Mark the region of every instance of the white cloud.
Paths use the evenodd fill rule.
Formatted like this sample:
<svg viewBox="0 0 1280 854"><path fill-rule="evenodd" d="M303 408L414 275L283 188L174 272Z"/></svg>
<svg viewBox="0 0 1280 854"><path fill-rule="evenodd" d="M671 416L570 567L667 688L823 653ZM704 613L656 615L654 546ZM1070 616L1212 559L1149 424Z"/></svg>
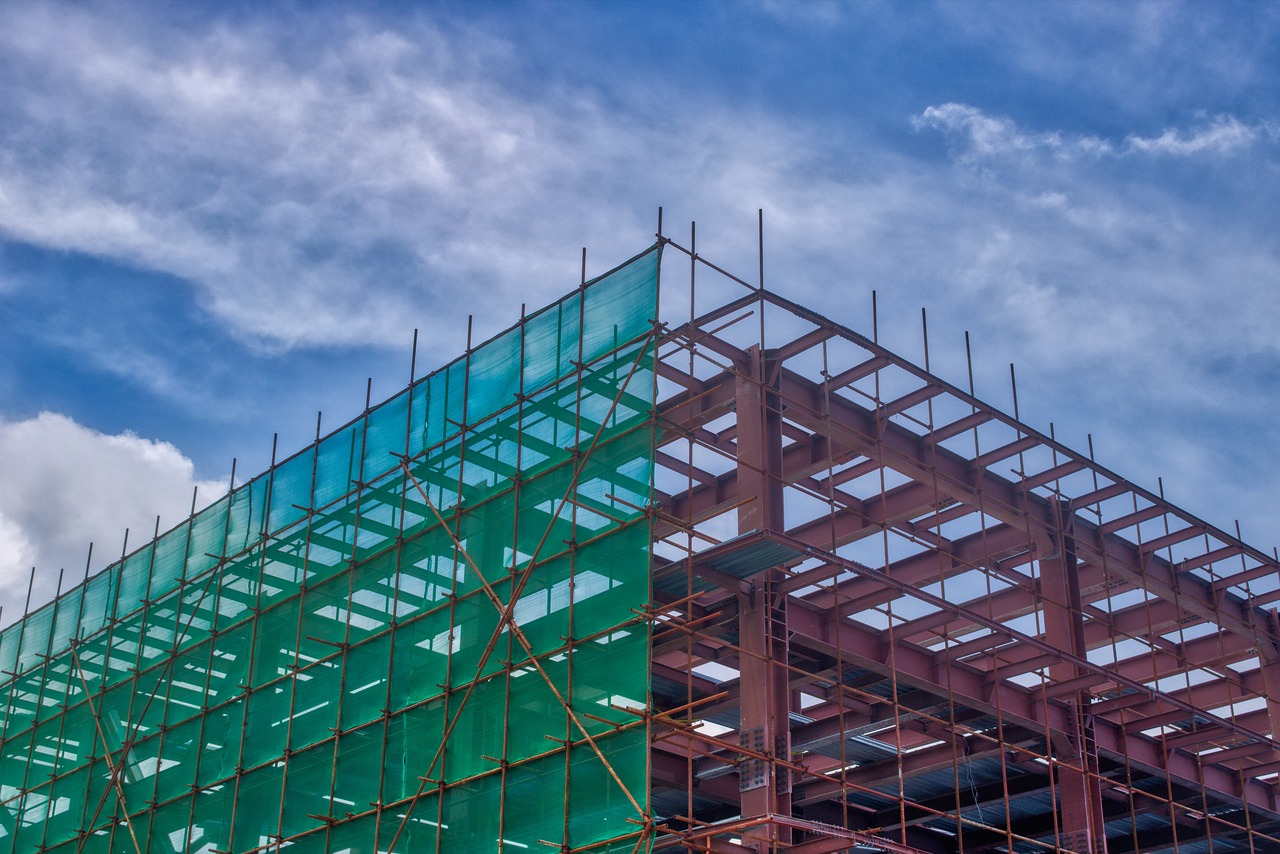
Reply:
<svg viewBox="0 0 1280 854"><path fill-rule="evenodd" d="M1158 137L1144 137L1132 135L1127 138L1127 143L1131 151L1150 152L1175 156L1189 156L1204 153L1223 155L1232 153L1249 146L1269 135L1266 125L1247 125L1232 116L1218 116L1205 125L1186 131L1171 128L1164 130Z"/></svg>
<svg viewBox="0 0 1280 854"><path fill-rule="evenodd" d="M1035 132L1022 129L1011 118L989 115L971 104L947 103L927 108L911 120L916 130L935 129L945 133L959 159L968 162L1020 155L1048 154L1061 158L1091 158L1140 154L1161 154L1174 156L1227 155L1277 136L1268 123L1247 124L1232 116L1218 116L1208 122L1187 130L1167 128L1158 136L1146 137L1132 133L1118 144L1096 136L1083 134L1071 135L1056 130Z"/></svg>
<svg viewBox="0 0 1280 854"><path fill-rule="evenodd" d="M994 117L971 105L956 103L947 103L930 107L911 120L917 130L928 128L943 130L956 145L961 156L967 159L988 158L1023 153L1048 152L1063 156L1081 155L1096 156L1112 153L1112 145L1105 140L1091 136L1069 136L1056 131L1044 132L1029 132L1019 129L1015 122L1006 117Z"/></svg>
<svg viewBox="0 0 1280 854"><path fill-rule="evenodd" d="M432 279L465 266L474 277L529 263L533 242L514 242L505 252L470 253L469 243L497 221L510 234L509 220L537 225L534 208L580 160L557 154L578 138L608 157L624 138L600 138L599 118L569 102L531 108L452 62L474 45L452 45L425 24L412 29L412 39L349 22L323 48L291 64L279 58L282 32L216 30L166 43L65 6L55 12L35 8L11 14L1 46L11 65L37 84L8 94L11 132L0 134L0 232L35 245L93 254L190 279L201 288L207 306L244 337L271 344L378 341L434 295Z"/></svg>
<svg viewBox="0 0 1280 854"><path fill-rule="evenodd" d="M34 567L37 559L37 550L18 523L10 520L0 512L0 594L9 605L15 602L21 603L16 594L20 594L20 586L24 580L24 573ZM17 615L10 612L8 621L12 621Z"/></svg>
<svg viewBox="0 0 1280 854"><path fill-rule="evenodd" d="M429 311L439 330L452 335L465 308L511 320L510 305L541 303L573 280L573 250L549 258L568 233L588 243L594 258L622 259L636 251L635 235L649 234L657 205L720 185L719 179L770 161L794 134L768 117L727 115L713 106L683 116L650 87L626 83L627 111L607 109L592 93L551 88L532 100L499 80L511 71L502 46L468 31L444 36L426 22L406 23L400 35L348 18L318 37L324 46L308 53L287 51L288 24L161 37L74 8L15 10L0 37L0 64L30 84L0 93L0 160L0 235L44 247L95 255L192 281L205 307L243 339L268 347L319 344L403 342Z"/></svg>
<svg viewBox="0 0 1280 854"><path fill-rule="evenodd" d="M180 522L190 511L193 489L198 486L201 507L226 491L227 483L196 481L192 462L170 443L141 438L128 432L110 436L87 428L63 415L45 412L31 419L0 423L0 511L0 597L6 603L5 624L19 616L9 610L16 605L20 609L31 568L36 567L36 588L32 605L41 604L53 595L59 569L67 570L66 587L82 578L89 542L94 542L94 568L103 566L119 556L125 529L130 529L130 551L151 539L157 514L163 531Z"/></svg>

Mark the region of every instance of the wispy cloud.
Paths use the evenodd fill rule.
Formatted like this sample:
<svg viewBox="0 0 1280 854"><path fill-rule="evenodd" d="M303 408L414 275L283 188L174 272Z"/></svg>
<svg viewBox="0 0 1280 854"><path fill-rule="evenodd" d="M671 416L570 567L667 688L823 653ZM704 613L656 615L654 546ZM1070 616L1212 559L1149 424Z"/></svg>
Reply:
<svg viewBox="0 0 1280 854"><path fill-rule="evenodd" d="M1020 129L1014 121L1006 117L992 116L969 104L947 103L929 107L911 120L916 130L937 129L945 132L962 158L969 159L989 158L1021 153L1047 152L1062 156L1080 155L1095 156L1111 153L1114 147L1105 140L1090 136L1070 136L1057 131L1031 132Z"/></svg>
<svg viewBox="0 0 1280 854"><path fill-rule="evenodd" d="M1206 123L1186 130L1170 128L1153 137L1130 135L1126 140L1128 150L1185 157L1202 154L1225 155L1239 151L1260 142L1274 140L1276 133L1269 124L1259 123L1250 125L1243 123L1233 116L1217 116Z"/></svg>
<svg viewBox="0 0 1280 854"><path fill-rule="evenodd" d="M466 286L469 306L478 313L553 295L574 267L548 258L547 245L572 230L604 257L623 258L635 249L633 235L646 233L657 204L785 151L786 127L757 116L747 117L757 132L745 138L732 130L744 122L711 109L702 115L666 113L664 100L636 86L626 113L611 112L589 91L550 90L531 100L499 82L510 71L503 47L467 32L444 35L426 21L406 23L402 34L350 17L330 25L317 52L289 49L289 23L236 30L214 28L172 39L64 6L55 14L40 7L14 12L0 38L0 56L10 75L32 83L0 97L0 183L0 234L31 244L99 256L195 282L205 306L245 340L267 347L408 340L408 330L430 305L442 330L457 329L461 304L449 290Z"/></svg>
<svg viewBox="0 0 1280 854"><path fill-rule="evenodd" d="M439 296L436 282L464 266L473 277L507 272L530 260L538 229L534 208L577 161L564 155L578 137L608 158L627 138L609 135L595 115L572 103L525 105L452 60L465 51L422 23L409 38L351 21L336 26L324 51L282 59L284 30L211 31L171 44L64 7L56 14L35 8L11 15L4 46L10 70L36 82L7 98L8 132L0 132L0 232L42 246L97 255L186 278L200 285L207 306L243 336L269 344L379 340L415 308ZM523 235L502 249L476 253L472 242L489 227Z"/></svg>
<svg viewBox="0 0 1280 854"><path fill-rule="evenodd" d="M946 135L957 157L968 162L1019 155L1046 154L1061 158L1090 158L1144 154L1157 154L1182 157L1224 155L1235 153L1259 143L1274 141L1277 135L1273 126L1265 121L1247 124L1232 116L1221 115L1186 129L1166 128L1157 136L1128 135L1119 143L1088 134L1069 134L1058 130L1032 131L1023 129L1009 117L991 115L970 104L946 103L926 108L911 120L915 130L935 129Z"/></svg>

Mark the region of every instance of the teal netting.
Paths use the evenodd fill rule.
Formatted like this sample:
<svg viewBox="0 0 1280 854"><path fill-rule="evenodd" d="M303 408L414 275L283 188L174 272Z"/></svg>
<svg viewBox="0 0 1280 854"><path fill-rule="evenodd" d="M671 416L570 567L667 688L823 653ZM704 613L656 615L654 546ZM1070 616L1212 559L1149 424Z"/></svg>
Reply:
<svg viewBox="0 0 1280 854"><path fill-rule="evenodd" d="M287 847L296 852L525 851L551 845L630 848L647 800L647 735L637 710L647 705L649 629L633 612L648 600L650 530L642 509L650 499L653 462L653 340L659 248L655 247L421 380L0 634L0 852L237 852Z"/></svg>

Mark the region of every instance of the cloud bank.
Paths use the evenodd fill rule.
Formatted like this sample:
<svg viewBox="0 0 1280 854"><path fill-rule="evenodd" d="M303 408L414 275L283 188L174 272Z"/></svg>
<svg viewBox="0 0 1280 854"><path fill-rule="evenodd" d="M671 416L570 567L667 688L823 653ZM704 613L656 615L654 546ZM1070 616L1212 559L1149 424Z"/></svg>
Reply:
<svg viewBox="0 0 1280 854"><path fill-rule="evenodd" d="M33 606L50 599L57 584L58 569L66 569L65 588L82 579L90 542L94 544L93 568L102 567L119 557L126 527L129 531L130 552L151 539L158 514L163 532L188 515L196 488L200 507L227 491L227 482L197 482L192 462L171 444L144 439L129 432L109 436L87 428L64 416L46 412L27 420L0 423L0 512L0 595L7 604L21 608L31 568L37 568ZM6 608L2 623L10 623L19 615Z"/></svg>
<svg viewBox="0 0 1280 854"><path fill-rule="evenodd" d="M195 282L205 307L246 342L266 347L402 342L425 305L442 314L440 327L456 327L460 308L449 296L463 287L477 315L518 304L552 280L561 289L574 267L570 233L613 263L637 251L635 236L649 234L660 198L695 182L711 186L777 157L792 137L781 123L759 117L755 144L735 141L737 121L714 110L698 118L663 112L661 98L637 94L631 114L614 114L590 92L548 90L532 100L503 77L518 74L508 46L472 32L446 34L430 22L415 17L396 32L353 17L330 19L314 52L289 45L290 23L163 33L68 7L14 9L0 39L1 71L30 83L2 99L0 129L0 233L11 240L107 259Z"/></svg>

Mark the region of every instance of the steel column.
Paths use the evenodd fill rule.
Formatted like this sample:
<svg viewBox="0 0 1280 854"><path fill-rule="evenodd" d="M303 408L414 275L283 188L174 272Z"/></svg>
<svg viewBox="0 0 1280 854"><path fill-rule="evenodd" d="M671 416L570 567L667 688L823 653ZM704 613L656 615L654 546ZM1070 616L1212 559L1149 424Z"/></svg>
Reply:
<svg viewBox="0 0 1280 854"><path fill-rule="evenodd" d="M741 739L746 747L766 755L786 759L790 756L789 710L790 692L785 665L787 661L786 594L774 594L771 573L758 575L750 593L739 593ZM783 507L782 446L782 421L775 387L776 363L757 347L751 347L735 383L738 424L737 469L741 504L738 510L738 533L785 530ZM791 795L790 772L774 763L749 758L740 765L741 813L744 819L765 816L789 816ZM761 850L790 842L791 829L771 822L757 825L744 832L744 840Z"/></svg>

